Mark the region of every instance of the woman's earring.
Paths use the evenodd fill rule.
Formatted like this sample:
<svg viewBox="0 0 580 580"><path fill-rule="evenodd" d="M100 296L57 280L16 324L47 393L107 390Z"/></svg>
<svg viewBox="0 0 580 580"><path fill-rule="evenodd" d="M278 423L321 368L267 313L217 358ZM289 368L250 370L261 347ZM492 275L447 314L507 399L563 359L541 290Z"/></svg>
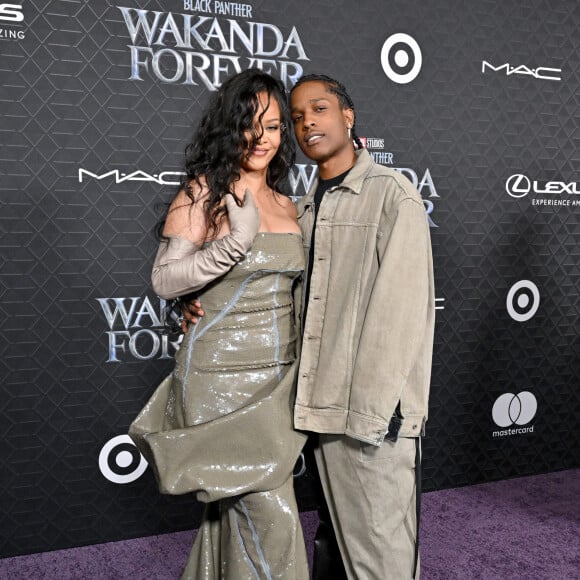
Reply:
<svg viewBox="0 0 580 580"><path fill-rule="evenodd" d="M351 127L349 124L347 127L347 133L350 140L351 137Z"/></svg>

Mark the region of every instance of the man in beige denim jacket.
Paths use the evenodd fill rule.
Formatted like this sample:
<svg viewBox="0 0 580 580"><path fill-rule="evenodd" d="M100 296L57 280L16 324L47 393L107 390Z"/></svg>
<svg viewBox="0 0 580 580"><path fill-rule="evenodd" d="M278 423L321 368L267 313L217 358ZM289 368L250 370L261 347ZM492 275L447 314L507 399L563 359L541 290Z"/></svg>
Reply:
<svg viewBox="0 0 580 580"><path fill-rule="evenodd" d="M323 75L310 75L299 80L291 94L291 109L296 138L303 152L318 163L319 179L299 203L298 212L307 259L302 346L294 419L296 428L321 434L314 454L347 576L350 580L418 578L418 526L419 440L427 420L434 322L433 272L429 229L422 199L410 182L395 170L375 164L366 149L354 150L353 139L361 146L354 133L354 106L343 85Z"/></svg>

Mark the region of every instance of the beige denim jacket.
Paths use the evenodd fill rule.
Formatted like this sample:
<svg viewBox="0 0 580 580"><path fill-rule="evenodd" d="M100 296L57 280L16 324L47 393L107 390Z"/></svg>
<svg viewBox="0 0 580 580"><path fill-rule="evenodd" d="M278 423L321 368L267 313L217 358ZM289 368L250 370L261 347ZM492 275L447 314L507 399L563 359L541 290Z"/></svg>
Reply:
<svg viewBox="0 0 580 580"><path fill-rule="evenodd" d="M318 214L308 310L304 326L294 419L296 428L313 432L342 434L379 446L387 434L389 422L399 403L402 421L398 435L405 437L420 436L427 418L434 328L434 282L429 229L421 197L409 181L395 170L375 164L367 150L360 150L356 164L341 185L328 190L324 196ZM307 262L314 219L313 196L317 183L298 204L298 216L302 231Z"/></svg>

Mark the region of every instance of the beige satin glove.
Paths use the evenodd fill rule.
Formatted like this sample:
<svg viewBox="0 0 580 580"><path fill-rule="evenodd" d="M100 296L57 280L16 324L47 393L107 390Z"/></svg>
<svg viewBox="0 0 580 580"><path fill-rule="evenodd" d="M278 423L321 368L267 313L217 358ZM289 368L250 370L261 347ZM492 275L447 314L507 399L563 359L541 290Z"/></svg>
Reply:
<svg viewBox="0 0 580 580"><path fill-rule="evenodd" d="M227 194L225 198L230 224L230 234L201 247L184 238L172 237L162 240L153 266L152 277L152 286L156 294L165 299L172 299L201 289L210 282L228 272L248 252L252 245L260 225L260 217L251 192L246 188L243 206L239 207L231 195Z"/></svg>

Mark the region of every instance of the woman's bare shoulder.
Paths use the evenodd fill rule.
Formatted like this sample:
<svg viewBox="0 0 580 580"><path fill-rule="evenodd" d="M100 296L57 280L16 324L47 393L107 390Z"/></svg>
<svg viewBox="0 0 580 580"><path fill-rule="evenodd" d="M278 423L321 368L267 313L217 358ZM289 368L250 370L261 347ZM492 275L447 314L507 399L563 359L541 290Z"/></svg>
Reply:
<svg viewBox="0 0 580 580"><path fill-rule="evenodd" d="M291 218L296 219L297 217L297 208L291 198L283 194L279 194L278 197L279 202L284 209Z"/></svg>

